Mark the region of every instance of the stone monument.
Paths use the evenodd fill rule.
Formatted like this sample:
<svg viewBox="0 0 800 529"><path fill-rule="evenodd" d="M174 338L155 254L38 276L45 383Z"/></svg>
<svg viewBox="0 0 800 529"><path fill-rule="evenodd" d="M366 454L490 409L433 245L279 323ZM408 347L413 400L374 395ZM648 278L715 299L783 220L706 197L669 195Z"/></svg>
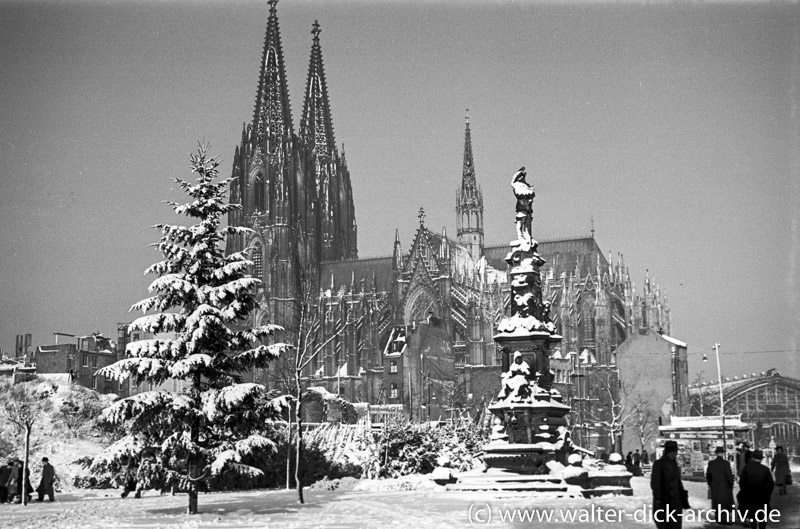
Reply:
<svg viewBox="0 0 800 529"><path fill-rule="evenodd" d="M510 314L499 323L494 340L503 350L501 386L497 401L488 408L494 416L490 442L483 448L485 468L478 472L464 474L454 489L563 490L564 485L560 475L549 476L548 462L565 464L571 445L565 417L570 411L557 390L552 389L549 361L551 347L561 341L549 316L549 303L543 303L539 269L545 262L537 251L538 243L532 238L532 224L534 188L526 182L526 174L524 166L514 174L511 183L516 200L516 240L512 241L506 260L510 267L511 299Z"/></svg>
<svg viewBox="0 0 800 529"><path fill-rule="evenodd" d="M542 301L540 268L545 262L537 251L538 243L532 238L532 223L534 188L526 182L525 167L514 173L511 184L516 198L516 240L512 241L506 259L510 268L511 300L510 314L499 322L494 340L503 350L501 385L496 402L488 407L494 417L490 441L483 449L484 467L461 474L456 484L448 485L447 490L475 491L480 490L534 492L555 492L561 495L577 494L586 497L608 494L632 495L629 472L596 464L584 470L581 457L575 454L569 459L573 449L589 453L572 445L565 416L571 411L559 392L552 388L549 360L551 347L561 341L549 316L549 303Z"/></svg>

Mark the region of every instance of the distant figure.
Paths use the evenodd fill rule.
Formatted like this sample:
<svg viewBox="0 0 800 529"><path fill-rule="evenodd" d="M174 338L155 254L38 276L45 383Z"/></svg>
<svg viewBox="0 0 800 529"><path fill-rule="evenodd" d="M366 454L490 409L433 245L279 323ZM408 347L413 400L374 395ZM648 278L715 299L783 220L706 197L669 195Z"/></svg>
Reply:
<svg viewBox="0 0 800 529"><path fill-rule="evenodd" d="M633 452L629 451L625 459L625 464L632 467L633 465Z"/></svg>
<svg viewBox="0 0 800 529"><path fill-rule="evenodd" d="M53 502L54 500L54 488L55 474L54 467L49 463L49 459L46 457L42 457L42 473L39 485L36 490L38 494L38 500L36 501L42 502L46 494L48 497L48 501Z"/></svg>
<svg viewBox="0 0 800 529"><path fill-rule="evenodd" d="M791 473L788 459L781 446L777 446L775 449L775 455L771 464L771 470L775 473L774 477L775 483L779 488L779 495L786 495L786 486L789 482Z"/></svg>
<svg viewBox="0 0 800 529"><path fill-rule="evenodd" d="M13 461L9 460L7 464L0 467L0 504L5 504L8 500L8 488L7 484L13 469Z"/></svg>
<svg viewBox="0 0 800 529"><path fill-rule="evenodd" d="M740 510L747 511L751 529L765 529L767 516L764 514L769 514L771 497L775 484L769 468L762 464L763 454L762 450L754 450L751 455L750 461L745 465L739 480L740 490L738 497ZM758 510L762 510L762 514L757 514ZM765 521L757 521L757 519Z"/></svg>
<svg viewBox="0 0 800 529"><path fill-rule="evenodd" d="M10 504L14 502L15 497L19 497L20 503L22 498L19 487L20 481L21 466L18 464L17 460L9 460L9 467L10 471L6 483L8 496L7 500Z"/></svg>
<svg viewBox="0 0 800 529"><path fill-rule="evenodd" d="M750 460L752 453L749 448L749 444L745 443L740 443L737 447L736 461L737 465L737 475L741 476L744 467Z"/></svg>
<svg viewBox="0 0 800 529"><path fill-rule="evenodd" d="M665 442L662 457L654 462L651 477L651 487L653 495L653 513L657 529L682 529L682 511L684 507L688 508L688 497L681 479L681 472L676 462L678 446L676 441L669 440Z"/></svg>
<svg viewBox="0 0 800 529"><path fill-rule="evenodd" d="M32 494L34 490L30 481L30 468L25 468L24 480L22 479L23 469L24 465L20 461L19 474L20 487L22 487L23 481L24 483L24 488L26 496L26 503L30 502Z"/></svg>
<svg viewBox="0 0 800 529"><path fill-rule="evenodd" d="M647 465L650 463L650 459L649 454L645 449L642 454L642 463L643 465Z"/></svg>
<svg viewBox="0 0 800 529"><path fill-rule="evenodd" d="M636 449L632 457L634 467L639 467L641 463L641 456L638 449Z"/></svg>
<svg viewBox="0 0 800 529"><path fill-rule="evenodd" d="M707 483L710 488L710 496L712 504L712 510L716 511L717 523L724 525L731 525L735 519L735 507L733 495L734 477L729 463L725 458L725 448L719 445L715 450L716 457L709 462L706 472L706 479Z"/></svg>
<svg viewBox="0 0 800 529"><path fill-rule="evenodd" d="M123 479L124 482L123 491L120 496L125 499L129 494L132 491L136 492L135 497L141 497L137 490L137 467L134 458L130 457Z"/></svg>

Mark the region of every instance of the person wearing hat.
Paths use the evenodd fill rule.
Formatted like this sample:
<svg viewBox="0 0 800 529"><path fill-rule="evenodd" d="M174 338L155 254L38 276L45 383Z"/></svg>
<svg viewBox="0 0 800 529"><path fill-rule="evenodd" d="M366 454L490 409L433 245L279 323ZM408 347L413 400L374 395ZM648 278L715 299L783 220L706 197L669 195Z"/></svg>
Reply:
<svg viewBox="0 0 800 529"><path fill-rule="evenodd" d="M46 493L50 502L54 502L54 486L55 474L53 466L49 462L48 457L42 457L42 473L40 483L36 490L38 494L38 501L42 502Z"/></svg>
<svg viewBox="0 0 800 529"><path fill-rule="evenodd" d="M770 509L771 496L774 489L775 483L769 468L762 464L763 454L762 450L753 450L751 459L744 467L739 479L740 491L738 496L740 510L746 510L751 529L765 529Z"/></svg>
<svg viewBox="0 0 800 529"><path fill-rule="evenodd" d="M681 480L681 472L676 462L678 446L676 441L669 440L665 442L662 457L653 463L651 478L651 487L653 494L653 515L657 529L682 529L682 511L684 507L688 508L688 497Z"/></svg>
<svg viewBox="0 0 800 529"><path fill-rule="evenodd" d="M717 523L724 525L732 525L735 518L735 507L733 493L734 479L730 464L725 457L725 448L722 446L717 446L715 450L716 457L709 462L706 471L706 478L709 488L709 494L712 504L712 509L717 513L716 516Z"/></svg>

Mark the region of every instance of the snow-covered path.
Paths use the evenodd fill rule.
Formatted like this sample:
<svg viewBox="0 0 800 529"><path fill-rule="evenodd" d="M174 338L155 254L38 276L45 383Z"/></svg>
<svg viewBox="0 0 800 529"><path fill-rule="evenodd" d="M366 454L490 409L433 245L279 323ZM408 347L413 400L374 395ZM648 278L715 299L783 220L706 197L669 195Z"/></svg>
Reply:
<svg viewBox="0 0 800 529"><path fill-rule="evenodd" d="M486 525L490 527L547 527L553 529L572 527L595 528L613 524L616 529L654 527L653 522L633 519L635 511L649 505L649 484L646 478L633 478L635 496L631 497L605 497L591 501L575 498L537 497L514 497L498 498L486 493L454 493L431 487L414 490L375 490L376 485L387 482L357 482L355 487L344 487L334 491L311 490L306 492L306 505L297 504L295 491L258 491L204 494L200 496L200 515L192 516L184 515L187 499L185 495L161 496L152 493L141 499L120 499L117 491L88 491L73 495L60 495L55 503L33 503L26 507L19 505L0 505L0 526L24 529L67 529L242 528L381 527L442 528ZM789 496L773 496L774 506L781 510L781 522L768 527L800 529L800 486L789 487ZM593 509L596 514L601 509L606 513L610 510L625 509L621 520L601 522L594 520L567 522L554 518L568 511L585 514ZM704 483L687 483L693 508L704 509L709 507ZM552 522L516 519L513 523L507 517L521 509L553 512ZM707 529L720 527L710 523L684 522L684 529Z"/></svg>

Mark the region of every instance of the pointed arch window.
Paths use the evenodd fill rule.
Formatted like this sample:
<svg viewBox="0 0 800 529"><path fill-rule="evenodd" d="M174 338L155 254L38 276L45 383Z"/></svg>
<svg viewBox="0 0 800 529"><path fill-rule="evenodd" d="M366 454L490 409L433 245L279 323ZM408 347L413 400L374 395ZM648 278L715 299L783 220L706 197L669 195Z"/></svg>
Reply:
<svg viewBox="0 0 800 529"><path fill-rule="evenodd" d="M259 173L255 179L255 209L262 212L266 210L265 201L266 196L265 188L265 184L264 180L263 175Z"/></svg>
<svg viewBox="0 0 800 529"><path fill-rule="evenodd" d="M253 245L251 256L251 259L253 263L253 276L259 279L263 277L264 270L263 263L263 248L260 242L256 241Z"/></svg>

